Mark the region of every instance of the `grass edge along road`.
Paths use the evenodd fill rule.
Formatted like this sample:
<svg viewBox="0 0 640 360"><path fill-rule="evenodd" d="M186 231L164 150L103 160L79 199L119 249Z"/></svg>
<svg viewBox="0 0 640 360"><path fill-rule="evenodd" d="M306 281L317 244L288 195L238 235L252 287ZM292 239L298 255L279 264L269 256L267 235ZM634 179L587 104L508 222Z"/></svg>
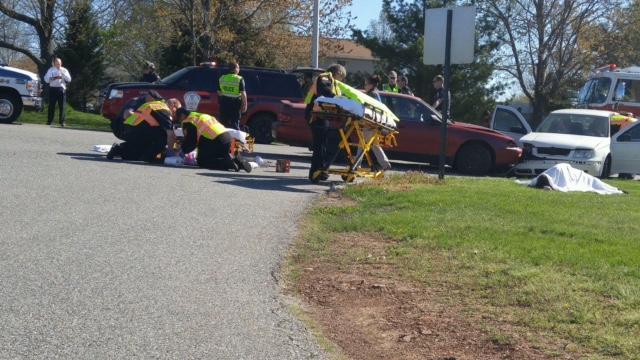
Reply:
<svg viewBox="0 0 640 360"><path fill-rule="evenodd" d="M385 179L380 184L370 183L348 187L344 192L346 203L338 206L320 201L310 212L301 229L301 235L291 252L285 270L291 291L300 293L299 283L309 267L324 263L340 268L377 262L357 247L362 243L343 244L349 251L337 254L332 244L359 236L364 239L370 234L379 234L390 241L381 262L394 265L388 276L435 290L435 300L463 314L481 319L483 332L489 342L497 345L516 346L522 340L549 357L635 359L640 349L640 181L607 181L629 193L624 195L606 196L589 193L562 193L528 188L507 179L449 179L443 184L419 173Z"/></svg>
<svg viewBox="0 0 640 360"><path fill-rule="evenodd" d="M65 120L67 128L77 129L99 131L111 131L110 125L110 121L98 114L81 112L73 109L69 105L65 105L65 110L66 120ZM45 125L47 121L47 108L45 107L44 111L40 112L28 110L23 111L19 118L17 119L17 123L24 123ZM57 107L52 125L59 126L58 110Z"/></svg>

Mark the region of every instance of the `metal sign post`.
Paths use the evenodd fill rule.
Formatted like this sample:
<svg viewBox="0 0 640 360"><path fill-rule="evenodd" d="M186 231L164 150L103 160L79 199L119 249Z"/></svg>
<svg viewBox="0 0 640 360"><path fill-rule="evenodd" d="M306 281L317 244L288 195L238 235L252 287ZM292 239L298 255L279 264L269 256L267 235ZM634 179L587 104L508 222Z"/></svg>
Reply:
<svg viewBox="0 0 640 360"><path fill-rule="evenodd" d="M444 75L444 99L441 128L441 136L440 140L441 144L440 149L438 179L443 180L445 176L446 150L447 146L447 126L449 118L450 108L450 80L451 48L451 38L452 24L453 10L449 9L447 11L446 29L445 52Z"/></svg>
<svg viewBox="0 0 640 360"><path fill-rule="evenodd" d="M445 175L447 140L447 129L451 106L450 88L451 64L463 64L473 62L475 39L475 20L476 10L475 6L453 8L427 9L425 13L425 38L423 61L424 65L444 65L444 97L441 130L439 165L439 179L444 179ZM455 26L456 32L452 32Z"/></svg>

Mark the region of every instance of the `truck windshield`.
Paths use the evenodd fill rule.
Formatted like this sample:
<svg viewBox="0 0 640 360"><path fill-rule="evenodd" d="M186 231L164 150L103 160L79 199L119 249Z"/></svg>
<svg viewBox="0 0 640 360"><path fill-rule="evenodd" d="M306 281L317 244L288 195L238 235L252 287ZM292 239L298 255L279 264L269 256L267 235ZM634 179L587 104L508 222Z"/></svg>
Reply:
<svg viewBox="0 0 640 360"><path fill-rule="evenodd" d="M577 135L597 137L609 137L609 118L601 116L578 114L550 114L540 125L536 132Z"/></svg>
<svg viewBox="0 0 640 360"><path fill-rule="evenodd" d="M611 84L611 79L607 77L601 77L597 78L594 78L588 81L579 92L578 99L578 104L601 103L605 103L607 100Z"/></svg>

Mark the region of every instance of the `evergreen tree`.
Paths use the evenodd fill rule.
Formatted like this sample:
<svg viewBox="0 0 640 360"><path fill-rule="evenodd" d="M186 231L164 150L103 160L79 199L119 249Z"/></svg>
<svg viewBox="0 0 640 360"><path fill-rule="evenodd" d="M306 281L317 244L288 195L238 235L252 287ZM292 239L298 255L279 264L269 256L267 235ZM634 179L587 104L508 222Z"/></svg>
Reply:
<svg viewBox="0 0 640 360"><path fill-rule="evenodd" d="M86 105L96 91L104 73L104 60L102 39L95 15L91 8L91 2L87 0L78 0L71 5L67 16L68 20L68 27L66 31L64 45L59 49L58 54L63 61L63 65L68 69L72 77L68 90L68 102L76 109L86 110Z"/></svg>
<svg viewBox="0 0 640 360"><path fill-rule="evenodd" d="M443 72L442 66L423 66L424 20L424 5L435 7L442 7L442 1L404 0L383 0L381 19L384 23L384 32L379 31L380 26L373 26L367 31L354 30L354 36L357 42L367 47L381 60L378 66L384 83L387 83L386 74L392 70L407 75L410 86L415 94L430 103L434 92L431 79ZM469 122L480 123L482 115L486 110L492 110L495 104L493 97L503 89L499 83L489 84L495 68L490 62L492 52L496 50L497 44L493 39L494 26L483 18L481 13L476 22L476 37L475 62L468 65L453 65L451 83L452 105L452 115L454 119ZM449 5L461 5L451 0Z"/></svg>

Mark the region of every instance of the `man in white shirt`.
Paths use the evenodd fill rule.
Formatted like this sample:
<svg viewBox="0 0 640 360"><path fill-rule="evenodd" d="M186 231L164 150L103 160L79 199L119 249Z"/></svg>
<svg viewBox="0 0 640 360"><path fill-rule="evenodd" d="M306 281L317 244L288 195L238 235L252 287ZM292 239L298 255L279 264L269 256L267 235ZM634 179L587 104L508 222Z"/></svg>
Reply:
<svg viewBox="0 0 640 360"><path fill-rule="evenodd" d="M65 109L66 86L71 81L71 77L67 69L62 66L62 62L60 58L54 58L53 63L53 67L50 68L45 75L44 81L49 84L49 99L48 120L47 124L51 125L53 120L56 102L59 104L59 119L61 127L65 127Z"/></svg>

